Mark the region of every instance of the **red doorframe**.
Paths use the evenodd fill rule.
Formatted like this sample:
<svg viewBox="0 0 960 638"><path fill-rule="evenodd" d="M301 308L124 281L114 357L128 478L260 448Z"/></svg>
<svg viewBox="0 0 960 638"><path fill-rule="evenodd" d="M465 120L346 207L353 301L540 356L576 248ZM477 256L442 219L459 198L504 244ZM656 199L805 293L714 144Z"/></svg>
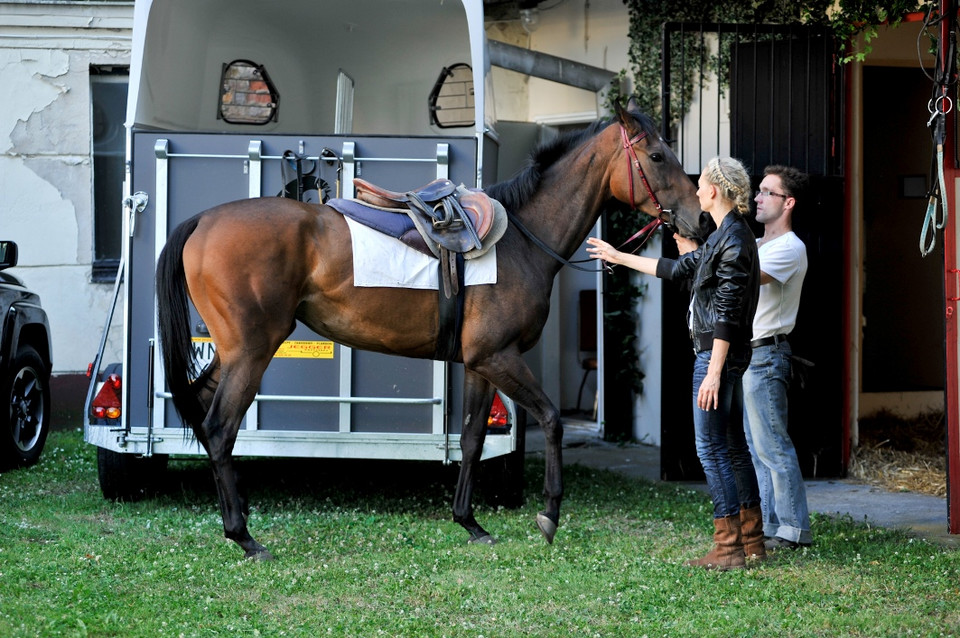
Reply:
<svg viewBox="0 0 960 638"><path fill-rule="evenodd" d="M948 525L950 534L960 534L960 375L958 371L958 302L960 298L960 290L958 266L957 215L957 190L960 186L960 170L956 156L957 145L956 108L957 94L949 95L950 87L944 87L941 94L952 101L952 108L945 120L945 137L943 153L944 191L941 195L945 200L949 213L943 236L944 248L945 337L946 371L945 408L947 431L947 479ZM944 46L954 34L956 11L954 0L941 0L940 15L948 17L941 22L940 37L940 63L942 69L955 69L946 58L952 47Z"/></svg>
<svg viewBox="0 0 960 638"><path fill-rule="evenodd" d="M950 534L960 534L960 329L958 325L960 294L960 264L957 217L960 213L958 198L960 194L960 145L957 141L957 123L960 94L950 95L950 85L942 88L942 95L950 99L951 108L944 119L945 129L943 162L944 188L942 194L949 212L943 232L944 257L945 359L946 368L945 407L946 426L948 530ZM850 373L853 362L850 355L858 349L849 346L845 354L845 380L842 457L844 469L849 463L852 423L856 417L852 412L852 392L856 391ZM954 70L954 77L949 79L956 83L956 67L948 64L948 53L951 47L946 46L954 32L958 15L955 0L940 0L940 15L948 17L940 23L940 68ZM851 294L857 289L854 258L850 249L845 265L848 274L843 329L845 338L852 338ZM848 149L853 149L853 112L848 98L847 129L845 140ZM918 13L905 16L908 21L923 20L925 15ZM851 175L850 152L847 152L845 175ZM844 221L845 232L850 230L851 221L848 214ZM849 95L850 84L849 76L845 83Z"/></svg>

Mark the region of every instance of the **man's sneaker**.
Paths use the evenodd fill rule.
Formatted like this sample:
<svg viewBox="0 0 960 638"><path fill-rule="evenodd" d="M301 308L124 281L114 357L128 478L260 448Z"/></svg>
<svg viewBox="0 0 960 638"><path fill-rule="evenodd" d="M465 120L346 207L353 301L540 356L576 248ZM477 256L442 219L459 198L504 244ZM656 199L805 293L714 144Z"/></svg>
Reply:
<svg viewBox="0 0 960 638"><path fill-rule="evenodd" d="M788 540L778 536L766 538L764 541L764 546L767 551L775 551L785 549L795 550L802 547L809 547L811 543L800 543Z"/></svg>

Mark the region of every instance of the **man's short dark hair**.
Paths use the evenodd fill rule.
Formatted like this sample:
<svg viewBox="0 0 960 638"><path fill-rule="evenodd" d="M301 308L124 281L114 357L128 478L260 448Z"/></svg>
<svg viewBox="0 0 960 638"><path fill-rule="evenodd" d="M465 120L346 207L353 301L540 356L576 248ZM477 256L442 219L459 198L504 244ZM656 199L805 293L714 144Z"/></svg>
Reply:
<svg viewBox="0 0 960 638"><path fill-rule="evenodd" d="M803 200L809 185L809 178L807 174L793 167L781 165L769 165L764 170L764 175L774 175L780 178L782 187L786 194L794 198L799 202Z"/></svg>

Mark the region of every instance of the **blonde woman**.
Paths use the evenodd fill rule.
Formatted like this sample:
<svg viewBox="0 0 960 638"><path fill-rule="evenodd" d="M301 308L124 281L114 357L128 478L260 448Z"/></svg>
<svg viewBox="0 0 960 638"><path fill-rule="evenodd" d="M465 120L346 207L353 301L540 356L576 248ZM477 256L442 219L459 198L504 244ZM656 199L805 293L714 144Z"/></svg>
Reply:
<svg viewBox="0 0 960 638"><path fill-rule="evenodd" d="M717 228L702 245L683 254L677 259L660 259L622 253L600 238L588 238L588 253L594 258L669 280L689 279L692 284L687 321L696 357L693 376L693 406L696 446L714 505L714 548L703 557L686 563L691 566L722 570L744 568L745 557L764 558L759 488L743 429L741 379L750 362L752 329L759 291L760 271L755 237L743 216L749 211L751 188L749 176L741 163L733 158L715 157L707 163L699 179L697 193L702 210L710 214ZM682 253L687 240L677 237Z"/></svg>

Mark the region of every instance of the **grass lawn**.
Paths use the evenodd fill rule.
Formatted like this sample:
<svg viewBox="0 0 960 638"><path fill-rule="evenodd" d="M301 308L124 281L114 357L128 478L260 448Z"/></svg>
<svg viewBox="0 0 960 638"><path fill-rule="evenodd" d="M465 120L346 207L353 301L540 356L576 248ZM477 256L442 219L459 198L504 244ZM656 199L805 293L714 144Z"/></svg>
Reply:
<svg viewBox="0 0 960 638"><path fill-rule="evenodd" d="M224 538L211 475L204 460L171 460L164 493L143 502L120 504L104 501L98 488L95 450L75 431L52 433L39 465L0 476L0 636L504 636L960 636L960 553L852 521L814 515L815 545L741 572L715 573L684 568L683 562L710 548L711 508L707 495L670 484L651 483L577 466L565 468L566 498L556 542L547 546L532 521L541 504L542 462L527 461L527 504L518 510L492 509L477 499L477 519L501 541L495 546L467 546L467 534L450 519L455 469L420 463L248 460L240 463L251 501L250 532L278 558L269 564L246 561L237 545Z"/></svg>

